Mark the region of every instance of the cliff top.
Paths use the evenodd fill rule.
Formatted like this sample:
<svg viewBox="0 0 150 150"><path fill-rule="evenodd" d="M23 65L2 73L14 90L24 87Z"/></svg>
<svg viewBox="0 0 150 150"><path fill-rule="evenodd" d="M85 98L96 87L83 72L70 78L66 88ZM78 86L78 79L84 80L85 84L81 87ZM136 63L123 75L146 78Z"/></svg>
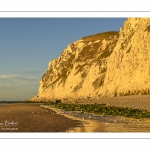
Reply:
<svg viewBox="0 0 150 150"><path fill-rule="evenodd" d="M84 37L81 39L85 41L98 40L106 38L109 38L116 35L117 37L119 34L119 32L115 31L109 31L107 32L100 33L93 35Z"/></svg>

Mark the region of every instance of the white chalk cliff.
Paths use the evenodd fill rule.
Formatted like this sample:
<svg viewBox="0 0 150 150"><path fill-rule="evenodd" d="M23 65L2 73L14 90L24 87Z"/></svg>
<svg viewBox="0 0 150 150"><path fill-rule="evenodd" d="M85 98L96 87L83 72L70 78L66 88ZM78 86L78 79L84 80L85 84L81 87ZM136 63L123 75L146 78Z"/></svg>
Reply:
<svg viewBox="0 0 150 150"><path fill-rule="evenodd" d="M70 101L92 98L99 98L103 96L120 96L127 95L146 94L150 94L150 18L128 18L124 23L123 27L120 28L120 32L111 32L113 31L98 34L82 38L81 39L69 44L66 49L62 52L58 58L53 60L49 62L48 68L46 72L40 81L39 93L29 100L37 101L42 100L55 100L60 99L65 102Z"/></svg>

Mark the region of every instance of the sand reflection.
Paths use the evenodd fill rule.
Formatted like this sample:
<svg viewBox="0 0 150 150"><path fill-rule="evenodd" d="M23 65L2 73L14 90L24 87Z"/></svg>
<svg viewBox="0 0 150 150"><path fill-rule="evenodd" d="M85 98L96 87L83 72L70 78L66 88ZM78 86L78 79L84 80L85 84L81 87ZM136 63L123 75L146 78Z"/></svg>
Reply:
<svg viewBox="0 0 150 150"><path fill-rule="evenodd" d="M126 121L122 121L121 118L123 117L120 117L121 122L117 121L116 122L114 121L109 121L105 122L107 121L93 120L84 120L86 121L79 120L82 121L82 126L76 127L78 128L70 129L66 132L150 132L150 119L146 120L140 120L140 121L137 119L126 119ZM116 118L113 119L116 120ZM74 117L73 119L75 119ZM118 118L119 120L119 117Z"/></svg>

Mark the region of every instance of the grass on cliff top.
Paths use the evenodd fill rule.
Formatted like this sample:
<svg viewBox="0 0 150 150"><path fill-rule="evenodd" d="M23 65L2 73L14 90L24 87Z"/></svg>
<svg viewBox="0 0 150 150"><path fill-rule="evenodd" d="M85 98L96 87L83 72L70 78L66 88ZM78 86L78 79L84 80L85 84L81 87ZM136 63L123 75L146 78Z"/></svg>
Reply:
<svg viewBox="0 0 150 150"><path fill-rule="evenodd" d="M66 111L80 111L84 112L91 113L99 114L104 116L105 115L118 116L122 116L126 117L139 119L144 118L150 118L150 112L146 110L136 109L125 107L108 106L105 104L95 104L97 103L93 104L71 104L61 103L61 101L57 100L59 101L53 102L49 102L44 104L49 105L56 108L62 109Z"/></svg>
<svg viewBox="0 0 150 150"><path fill-rule="evenodd" d="M99 40L111 37L117 35L119 35L119 32L115 31L111 31L107 32L99 33L97 34L85 37L82 38L82 40L87 41L95 40Z"/></svg>

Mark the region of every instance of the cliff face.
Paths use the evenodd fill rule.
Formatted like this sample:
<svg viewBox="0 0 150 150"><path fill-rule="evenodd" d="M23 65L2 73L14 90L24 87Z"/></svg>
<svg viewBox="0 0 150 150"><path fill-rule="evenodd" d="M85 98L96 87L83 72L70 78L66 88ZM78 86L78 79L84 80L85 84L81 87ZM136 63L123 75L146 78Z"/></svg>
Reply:
<svg viewBox="0 0 150 150"><path fill-rule="evenodd" d="M128 95L145 94L149 94L150 92L150 38L150 19L146 18L131 18L126 21L125 20L123 27L120 28L119 38L117 43L113 51L113 52L109 58L107 66L107 71L104 82L103 87L100 92L102 95L111 96Z"/></svg>
<svg viewBox="0 0 150 150"><path fill-rule="evenodd" d="M92 97L98 93L100 88L103 84L105 77L107 69L107 61L115 46L117 42L119 33L117 32L108 32L99 34L93 36L85 37L68 45L68 46L61 54L58 58L53 60L49 62L48 68L46 72L42 78L40 82L39 92L37 96L36 96L31 100L51 99L49 100L60 99L68 99L72 101L74 99Z"/></svg>
<svg viewBox="0 0 150 150"><path fill-rule="evenodd" d="M63 101L73 101L79 99L87 99L91 97L112 96L126 95L135 94L149 94L150 84L150 19L146 18L130 18L125 21L123 27L120 28L120 32L106 32L83 38L68 45L68 46L61 54L58 58L53 60L49 62L48 68L46 72L40 81L39 93L34 97L30 100L53 100L60 99Z"/></svg>

